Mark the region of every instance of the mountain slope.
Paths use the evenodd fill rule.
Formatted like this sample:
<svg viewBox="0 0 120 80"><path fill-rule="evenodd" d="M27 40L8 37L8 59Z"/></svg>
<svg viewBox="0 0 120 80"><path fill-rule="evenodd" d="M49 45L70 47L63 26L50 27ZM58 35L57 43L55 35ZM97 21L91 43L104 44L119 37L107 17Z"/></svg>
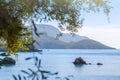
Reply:
<svg viewBox="0 0 120 80"><path fill-rule="evenodd" d="M115 49L113 48L112 48L101 43L94 40L89 39L88 37L77 35L78 34L71 35L71 33L63 33L61 34L61 31L57 28L50 25L40 24L36 24L37 29L37 33L41 34L43 34L39 36L41 37L36 36L34 32L33 31L33 36L35 40L36 40L34 44L33 44L35 49ZM7 51L3 48L0 48L0 51ZM60 34L62 35L61 36L60 35L58 39L57 36ZM28 26L28 28L31 28L31 26ZM33 48L29 49L32 50L32 49ZM28 46L31 47L33 46Z"/></svg>
<svg viewBox="0 0 120 80"><path fill-rule="evenodd" d="M54 38L47 36L41 36L40 39L36 40L36 43L35 41L34 46L38 49L61 49L65 48L65 45L66 43L62 41L57 40ZM40 44L40 45L39 46L39 44Z"/></svg>
<svg viewBox="0 0 120 80"><path fill-rule="evenodd" d="M65 42L76 42L81 40L88 39L87 37L78 35L76 34L72 35L71 33L63 33L57 28L53 26L44 24L36 24L37 30L38 33L42 33L44 34L40 36L44 36L42 38L48 37L55 38L56 40L57 35L61 35L59 34L63 35L59 37L59 40ZM34 38L40 38L36 36L34 32L33 34ZM29 28L31 27L29 26L28 26Z"/></svg>
<svg viewBox="0 0 120 80"><path fill-rule="evenodd" d="M113 48L112 48L101 43L97 41L89 39L84 39L86 40L82 40L78 42L75 42L69 45L68 48L73 49L115 49Z"/></svg>
<svg viewBox="0 0 120 80"><path fill-rule="evenodd" d="M34 47L37 49L114 49L101 43L94 40L92 40L84 36L80 36L76 34L72 35L70 34L72 33L62 33L62 35L60 30L50 25L39 24L35 25L37 26L37 32L40 33L45 33L43 34L39 37L37 37L34 33L33 35L36 40L35 44L34 42ZM61 34L58 39L55 37L60 34Z"/></svg>

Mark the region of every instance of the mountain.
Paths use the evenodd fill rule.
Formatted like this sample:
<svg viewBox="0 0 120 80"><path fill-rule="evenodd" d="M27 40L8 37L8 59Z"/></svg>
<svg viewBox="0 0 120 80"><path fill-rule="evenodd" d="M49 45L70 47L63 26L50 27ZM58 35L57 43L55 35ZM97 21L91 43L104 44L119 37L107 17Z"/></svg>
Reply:
<svg viewBox="0 0 120 80"><path fill-rule="evenodd" d="M89 39L84 39L86 40L82 40L78 42L71 43L68 47L68 48L73 49L114 49L101 43L97 41ZM71 46L70 47L70 45L71 45Z"/></svg>
<svg viewBox="0 0 120 80"><path fill-rule="evenodd" d="M45 38L50 37L56 39L57 39L60 34L63 35L59 37L59 40L65 42L77 42L81 40L88 39L87 37L78 35L77 34L65 33L61 33L61 31L57 28L53 26L44 24L36 24L37 30L38 35L39 34L43 34L39 37ZM36 36L34 32L33 33L34 38L40 38ZM28 26L28 28L31 28L31 26Z"/></svg>
<svg viewBox="0 0 120 80"><path fill-rule="evenodd" d="M115 49L113 48L112 48L101 43L97 41L89 39L89 38L84 36L80 36L76 34L67 33L63 33L57 28L50 25L40 24L36 24L37 32L39 34L41 34L40 37L36 36L34 32L33 33L33 37L34 37L36 41L35 40L34 47L37 49ZM29 25L28 27L30 27Z"/></svg>

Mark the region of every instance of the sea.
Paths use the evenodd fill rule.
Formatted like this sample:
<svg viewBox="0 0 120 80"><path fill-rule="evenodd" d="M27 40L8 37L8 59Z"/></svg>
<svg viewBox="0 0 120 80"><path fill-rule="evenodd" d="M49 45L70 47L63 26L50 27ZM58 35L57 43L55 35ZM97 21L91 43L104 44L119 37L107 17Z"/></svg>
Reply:
<svg viewBox="0 0 120 80"><path fill-rule="evenodd" d="M16 80L13 78L13 74L14 75L18 77L18 75L24 76L28 76L27 75L22 73L21 70L30 71L27 69L33 69L31 70L36 71L36 67L34 65L34 60L30 59L31 60L25 60L26 58L31 57L35 57L37 56L41 61L41 70L49 71L52 73L59 73L56 75L49 75L47 80L120 80L120 51L118 48L117 50L113 49L43 49L42 52L20 52L18 53L18 57L16 58L13 56L16 60L16 65L5 65L1 67L0 72L0 80ZM76 58L79 58L77 57L82 57L87 63L91 63L91 65L74 65L73 63ZM101 63L104 65L97 65L97 63ZM23 80L25 79L20 79ZM2 53L1 51L0 53ZM29 80L31 80L30 78Z"/></svg>

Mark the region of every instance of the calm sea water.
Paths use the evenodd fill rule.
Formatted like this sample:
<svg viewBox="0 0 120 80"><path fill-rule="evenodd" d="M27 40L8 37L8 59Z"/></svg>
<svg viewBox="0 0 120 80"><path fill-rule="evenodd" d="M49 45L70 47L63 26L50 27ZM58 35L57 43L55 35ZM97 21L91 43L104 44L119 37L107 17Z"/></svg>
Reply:
<svg viewBox="0 0 120 80"><path fill-rule="evenodd" d="M42 60L42 67L45 71L46 70L53 72L58 72L60 73L56 76L62 77L60 78L69 77L70 79L71 80L120 80L120 50L90 50L84 49L86 50L72 49L64 49L58 50L46 49L42 51L43 54L41 54L35 53L34 56L37 56ZM21 52L19 55L18 60L16 65L12 66L3 66L0 70L0 80L13 80L12 75L12 74L16 74L16 76L19 72L21 74L20 70L27 70L27 68L31 68L34 69L33 61L32 60L28 61L25 61L25 57L26 58L34 55L33 54L32 52L25 53ZM78 57L82 57L87 63L92 63L92 65L75 66L72 62ZM99 62L103 63L103 65L101 66L95 65ZM56 80L54 79L50 78L49 80ZM59 79L55 79L57 80Z"/></svg>

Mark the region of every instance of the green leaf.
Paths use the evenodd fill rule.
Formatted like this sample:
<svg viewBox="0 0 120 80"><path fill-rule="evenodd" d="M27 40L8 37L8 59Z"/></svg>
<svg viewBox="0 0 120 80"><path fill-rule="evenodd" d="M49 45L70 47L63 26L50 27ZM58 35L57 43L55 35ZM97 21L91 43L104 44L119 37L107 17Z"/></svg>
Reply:
<svg viewBox="0 0 120 80"><path fill-rule="evenodd" d="M34 58L32 57L27 57L29 58L25 58L25 60L29 60Z"/></svg>
<svg viewBox="0 0 120 80"><path fill-rule="evenodd" d="M14 75L12 75L14 79L14 80L18 80L16 76Z"/></svg>
<svg viewBox="0 0 120 80"><path fill-rule="evenodd" d="M30 75L30 73L24 70L21 70L21 72L26 74L29 75Z"/></svg>
<svg viewBox="0 0 120 80"><path fill-rule="evenodd" d="M18 78L19 80L23 80L22 79L20 75L19 73Z"/></svg>
<svg viewBox="0 0 120 80"><path fill-rule="evenodd" d="M39 59L38 68L42 67L41 66L41 59Z"/></svg>

